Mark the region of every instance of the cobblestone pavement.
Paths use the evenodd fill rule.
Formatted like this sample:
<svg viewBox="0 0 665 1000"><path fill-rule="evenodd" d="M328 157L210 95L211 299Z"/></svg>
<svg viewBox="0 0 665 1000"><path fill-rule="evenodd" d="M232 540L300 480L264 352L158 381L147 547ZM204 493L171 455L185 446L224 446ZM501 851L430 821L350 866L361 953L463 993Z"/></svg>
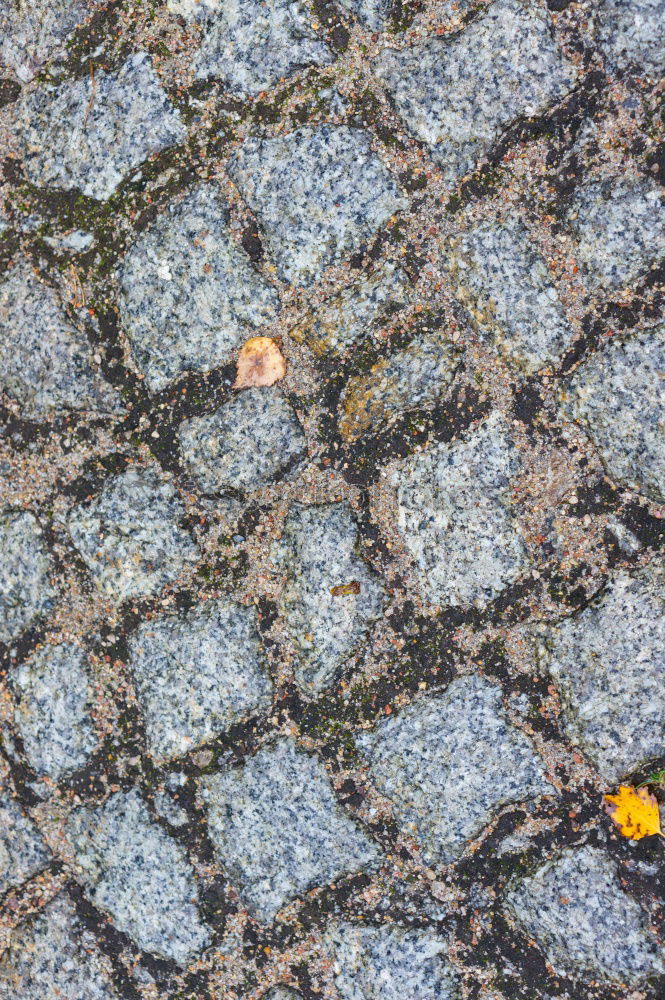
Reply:
<svg viewBox="0 0 665 1000"><path fill-rule="evenodd" d="M0 1000L661 1000L665 993L665 840L621 838L601 798L665 768L665 479L663 265L665 0L0 0L0 542ZM286 358L286 376L269 387L234 389L239 348L253 336L273 338Z"/></svg>

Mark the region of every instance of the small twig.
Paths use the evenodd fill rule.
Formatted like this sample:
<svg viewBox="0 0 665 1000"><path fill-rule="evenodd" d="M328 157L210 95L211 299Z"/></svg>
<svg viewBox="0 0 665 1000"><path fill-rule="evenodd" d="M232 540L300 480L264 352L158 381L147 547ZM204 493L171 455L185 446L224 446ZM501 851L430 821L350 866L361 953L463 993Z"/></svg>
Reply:
<svg viewBox="0 0 665 1000"><path fill-rule="evenodd" d="M96 94L96 82L94 72L94 66L91 61L89 65L90 69L90 96L86 108L83 121L83 128L85 129L89 115L93 106Z"/></svg>

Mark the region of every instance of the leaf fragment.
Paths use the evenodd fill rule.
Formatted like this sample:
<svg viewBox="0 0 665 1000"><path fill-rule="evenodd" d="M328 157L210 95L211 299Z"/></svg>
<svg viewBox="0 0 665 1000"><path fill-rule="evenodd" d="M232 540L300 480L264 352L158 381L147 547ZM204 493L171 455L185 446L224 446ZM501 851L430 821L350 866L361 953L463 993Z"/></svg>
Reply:
<svg viewBox="0 0 665 1000"><path fill-rule="evenodd" d="M245 342L238 355L236 380L233 385L234 389L269 386L282 379L286 373L286 365L285 360L276 341L268 337L254 337Z"/></svg>
<svg viewBox="0 0 665 1000"><path fill-rule="evenodd" d="M620 785L616 795L604 795L605 809L623 836L633 840L638 840L651 835L662 834L658 803L655 797L644 787L636 789L630 786Z"/></svg>
<svg viewBox="0 0 665 1000"><path fill-rule="evenodd" d="M357 581L351 581L351 582L334 586L330 590L333 597L341 596L356 595L360 593L361 587L360 583Z"/></svg>

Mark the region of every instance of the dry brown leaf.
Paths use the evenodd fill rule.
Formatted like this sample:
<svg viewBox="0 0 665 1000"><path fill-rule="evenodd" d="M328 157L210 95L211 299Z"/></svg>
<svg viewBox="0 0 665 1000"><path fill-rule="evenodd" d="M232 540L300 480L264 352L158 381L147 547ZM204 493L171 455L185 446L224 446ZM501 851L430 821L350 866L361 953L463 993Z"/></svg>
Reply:
<svg viewBox="0 0 665 1000"><path fill-rule="evenodd" d="M633 840L638 840L651 835L658 834L662 835L658 803L655 797L644 787L636 789L630 786L620 785L617 794L604 796L605 808L622 835Z"/></svg>
<svg viewBox="0 0 665 1000"><path fill-rule="evenodd" d="M346 596L359 594L361 590L361 584L357 581L353 581L349 583L333 586L330 590L331 594L336 597L339 596Z"/></svg>
<svg viewBox="0 0 665 1000"><path fill-rule="evenodd" d="M242 347L238 355L236 380L233 385L234 389L269 386L282 379L286 373L286 365L285 360L276 341L267 337L255 337L248 340Z"/></svg>

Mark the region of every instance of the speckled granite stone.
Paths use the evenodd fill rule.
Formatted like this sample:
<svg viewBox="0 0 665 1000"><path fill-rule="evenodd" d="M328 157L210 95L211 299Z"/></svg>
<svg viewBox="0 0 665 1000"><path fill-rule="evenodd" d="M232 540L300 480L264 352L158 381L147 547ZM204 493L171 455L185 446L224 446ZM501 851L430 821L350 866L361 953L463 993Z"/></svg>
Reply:
<svg viewBox="0 0 665 1000"><path fill-rule="evenodd" d="M52 287L39 281L27 263L19 263L0 285L0 386L19 402L25 417L40 420L61 409L88 410L113 414L121 409L120 400L107 383L91 368L91 353L87 339L68 319L56 292Z"/></svg>
<svg viewBox="0 0 665 1000"><path fill-rule="evenodd" d="M74 905L65 894L61 894L46 906L34 922L14 931L8 950L0 960L0 999L5 1000L116 1000L118 996L111 983L111 965L108 959L101 957L93 934L87 931L77 916Z"/></svg>
<svg viewBox="0 0 665 1000"><path fill-rule="evenodd" d="M119 269L121 317L136 361L145 374L150 390L157 391L186 370L205 371L229 360L232 351L257 328L273 320L279 307L277 293L262 277L230 234L228 208L215 184L198 186L159 217L131 248Z"/></svg>
<svg viewBox="0 0 665 1000"><path fill-rule="evenodd" d="M0 894L4 894L9 888L19 885L47 865L49 858L44 844L36 828L7 790L0 785Z"/></svg>
<svg viewBox="0 0 665 1000"><path fill-rule="evenodd" d="M585 266L586 272L593 282L615 290L638 277L665 254L665 198L661 187L650 180L617 177L602 180L591 180L581 185L574 195L568 214L569 224L576 238L577 259Z"/></svg>
<svg viewBox="0 0 665 1000"><path fill-rule="evenodd" d="M462 439L448 444L438 444L406 460L394 476L399 506L399 529L421 575L423 596L432 604L486 604L527 569L529 563L524 543L511 509L511 482L520 470L519 456L502 416L496 413Z"/></svg>
<svg viewBox="0 0 665 1000"><path fill-rule="evenodd" d="M180 447L186 469L197 479L205 493L214 494L228 487L246 490L254 490L270 482L305 455L306 443L303 431L293 410L278 389L270 388L246 389L214 413L184 421L179 430Z"/></svg>
<svg viewBox="0 0 665 1000"><path fill-rule="evenodd" d="M290 739L282 739L245 762L242 767L207 777L202 780L204 798L207 802L210 832L221 863L227 867L245 905L262 922L270 922L286 902L316 885L323 885L366 866L377 857L377 849L337 805L325 768L316 757L300 752Z"/></svg>
<svg viewBox="0 0 665 1000"><path fill-rule="evenodd" d="M90 571L95 584L105 594L118 602L130 596L153 593L178 576L186 564L197 560L199 551L191 537L178 523L184 515L184 509L172 484L163 478L157 467L130 466L125 472L107 482L99 495L89 503L74 508L69 517L68 526L73 540Z"/></svg>
<svg viewBox="0 0 665 1000"><path fill-rule="evenodd" d="M649 74L657 78L665 68L665 3L660 0L601 0L595 11L596 41L610 68L620 70L631 69L641 76Z"/></svg>
<svg viewBox="0 0 665 1000"><path fill-rule="evenodd" d="M67 832L90 899L94 904L109 912L116 927L131 936L140 948L172 959L183 966L209 943L211 933L200 917L196 903L197 891L192 870L184 848L171 839L150 817L145 802L137 789L127 792L116 792L99 810L83 809L73 814L68 824Z"/></svg>
<svg viewBox="0 0 665 1000"><path fill-rule="evenodd" d="M561 974L592 976L605 981L637 983L650 975L665 972L665 966L656 941L649 932L647 915L635 901L622 890L619 875L614 865L602 849L586 846L565 853L559 858L545 865L509 894L507 901L522 926L539 944L556 970Z"/></svg>
<svg viewBox="0 0 665 1000"><path fill-rule="evenodd" d="M16 697L15 723L22 739L27 757L36 771L55 780L83 765L97 744L90 716L92 693L85 649L74 646L62 644L44 646L10 673L10 681Z"/></svg>
<svg viewBox="0 0 665 1000"><path fill-rule="evenodd" d="M306 3L301 0L207 0L195 5L191 0L167 0L170 9L188 18L195 17L201 22L203 40L193 64L198 78L220 77L232 93L244 96L255 96L306 66L327 64L332 61L332 53L312 27L316 21Z"/></svg>
<svg viewBox="0 0 665 1000"><path fill-rule="evenodd" d="M42 538L42 529L34 516L26 511L0 511L0 549L2 556L0 563L0 641L8 643L16 637L39 617L45 614L52 608L56 593L50 581L51 561Z"/></svg>
<svg viewBox="0 0 665 1000"><path fill-rule="evenodd" d="M150 156L169 146L182 142L187 134L178 113L170 103L146 53L134 53L115 74L96 71L94 87L88 74L82 79L63 84L52 93L46 88L34 90L17 105L15 126L27 176L32 183L69 190L78 188L86 195L101 200L109 198L127 174Z"/></svg>
<svg viewBox="0 0 665 1000"><path fill-rule="evenodd" d="M179 756L227 728L232 723L269 705L271 701L271 684L261 665L261 649L257 631L255 610L222 600L206 601L182 616L170 616L143 623L129 642L130 664L145 722L148 748L153 757L160 759Z"/></svg>
<svg viewBox="0 0 665 1000"><path fill-rule="evenodd" d="M381 31L385 26L390 6L390 0L339 0L339 6L353 14L364 28L371 31Z"/></svg>
<svg viewBox="0 0 665 1000"><path fill-rule="evenodd" d="M358 553L358 529L348 505L342 503L309 507L294 505L287 519L282 539L273 547L273 557L287 578L279 602L298 650L299 661L295 668L297 681L311 694L320 691L333 677L338 667L365 636L371 622L380 615L386 597L378 576L367 566ZM356 583L352 593L333 593L333 589Z"/></svg>
<svg viewBox="0 0 665 1000"><path fill-rule="evenodd" d="M265 1000L301 1000L302 994L288 987L278 985L268 992L265 996Z"/></svg>
<svg viewBox="0 0 665 1000"><path fill-rule="evenodd" d="M478 834L502 805L531 798L554 790L545 782L542 766L525 736L506 723L501 703L501 690L483 678L472 676L454 680L442 696L420 699L395 716L381 721L374 731L361 734L356 740L369 766L369 776L381 793L392 801L400 823L421 842L427 859L448 862L462 853L469 840Z"/></svg>
<svg viewBox="0 0 665 1000"><path fill-rule="evenodd" d="M660 499L665 498L665 384L662 377L665 366L665 327L639 334L625 341L614 340L605 345L575 373L565 386L563 397L565 410L585 428L598 451L610 475L620 482Z"/></svg>
<svg viewBox="0 0 665 1000"><path fill-rule="evenodd" d="M384 49L376 60L375 69L391 95L405 124L414 135L430 145L448 180L452 182L470 170L515 119L535 115L562 98L574 86L576 70L563 56L553 36L548 16L543 10L525 6L518 0L496 0L478 20L451 38L434 39L402 50Z"/></svg>
<svg viewBox="0 0 665 1000"><path fill-rule="evenodd" d="M444 335L436 332L427 336L416 338L406 349L376 363L367 375L351 377L340 400L341 412L339 423L340 432L348 441L353 441L368 433L382 430L385 424L407 411L430 407L445 394L451 383L459 364L459 352Z"/></svg>
<svg viewBox="0 0 665 1000"><path fill-rule="evenodd" d="M4 76L3 64L19 82L26 83L33 79L45 62L63 49L63 43L74 30L93 10L92 4L86 0L32 0L28 3L18 3L14 0L0 0L0 76Z"/></svg>
<svg viewBox="0 0 665 1000"><path fill-rule="evenodd" d="M247 202L257 216L266 241L267 249L283 278L307 286L328 266L341 260L364 239L368 238L395 213L407 206L389 172L371 148L369 136L361 130L342 126L321 125L315 128L304 127L284 136L268 139L249 138L230 162L229 173ZM289 196L286 213L284 194L288 190Z"/></svg>
<svg viewBox="0 0 665 1000"><path fill-rule="evenodd" d="M471 305L481 336L520 368L530 374L556 360L572 337L560 299L550 277L547 265L531 244L525 226L514 217L499 223L485 223L467 231L459 242L454 267L457 294L464 303Z"/></svg>
<svg viewBox="0 0 665 1000"><path fill-rule="evenodd" d="M423 929L409 930L388 926L363 926L343 923L332 925L325 936L325 945L331 955L336 986L343 1000L402 1000L406 997L440 1000L453 1000L458 996L457 977L447 960L448 944L436 931Z"/></svg>
<svg viewBox="0 0 665 1000"><path fill-rule="evenodd" d="M661 756L663 749L663 720L665 716L665 572L662 565L654 564L636 575L617 574L600 597L584 610L554 626L543 647L544 663L554 677L563 695L566 708L566 726L569 736L584 747L608 781L615 781L651 757Z"/></svg>

